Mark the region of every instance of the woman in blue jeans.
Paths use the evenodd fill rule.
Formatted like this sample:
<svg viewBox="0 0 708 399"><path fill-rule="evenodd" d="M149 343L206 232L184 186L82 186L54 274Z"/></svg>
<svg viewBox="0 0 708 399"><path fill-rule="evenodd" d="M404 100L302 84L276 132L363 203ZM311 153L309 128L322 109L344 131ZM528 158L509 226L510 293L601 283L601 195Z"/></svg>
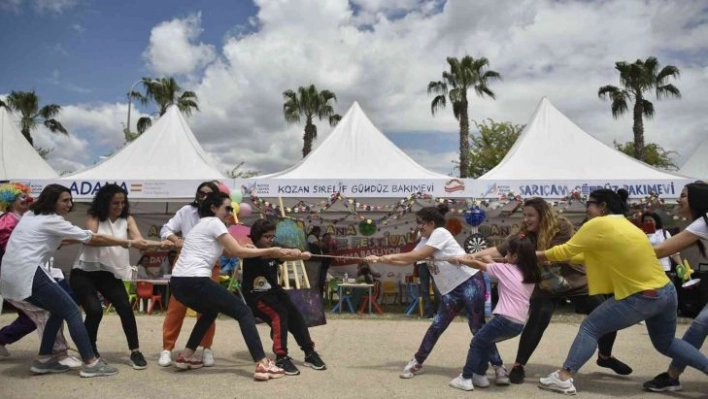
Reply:
<svg viewBox="0 0 708 399"><path fill-rule="evenodd" d="M624 214L628 211L626 189L616 193L608 188L592 191L586 204L586 212L589 219L567 243L537 253L539 260L562 261L578 256L584 256L590 294L614 294L589 314L582 323L563 366L539 381L539 388L566 394L576 394L572 377L596 351L598 338L608 332L625 328L644 320L653 345L659 352L708 374L708 358L687 342L675 338L677 299L675 288L666 275L645 233L625 218Z"/></svg>
<svg viewBox="0 0 708 399"><path fill-rule="evenodd" d="M697 246L702 256L706 256L705 244L700 240L708 240L708 184L700 181L685 186L678 201L678 213L693 222L681 233L658 244L654 247L657 257L661 258L675 253L693 245ZM658 375L652 380L645 383L644 388L653 392L678 391L682 389L679 379L680 374L686 369L686 363L677 360L673 360L667 371ZM708 304L706 304L685 333L682 339L699 350L708 335ZM700 284L708 284L705 280Z"/></svg>
<svg viewBox="0 0 708 399"><path fill-rule="evenodd" d="M56 184L47 185L40 195L20 221L10 237L2 263L2 273L0 273L0 293L7 298L15 300L24 300L50 312L42 337L38 358L33 363L31 369L36 374L56 373L68 371L70 367L60 364L52 355L52 347L62 321L66 320L70 334L78 349L84 364L79 374L83 377L108 376L115 374L119 371L107 365L103 360L96 357L82 320L81 311L73 300L44 270L40 265L46 264L62 243L68 240L94 246L130 246L131 241L102 234L95 234L88 230L80 229L64 219L74 206L69 188Z"/></svg>
<svg viewBox="0 0 708 399"><path fill-rule="evenodd" d="M436 207L426 207L417 212L417 227L420 232L421 240L412 252L405 253L367 257L366 260L373 263L401 264L406 265L426 259L439 259L429 263L429 269L441 294L441 302L439 308L418 349L413 358L404 368L399 377L406 379L412 378L418 373L439 338L462 309L466 310L470 330L474 335L484 324L484 308L486 292L486 285L482 274L477 270L440 260L465 255L465 252L449 231L445 229L445 214L450 210L446 204L440 204ZM495 348L490 355L490 362L495 367L497 384L502 385L510 384L498 352Z"/></svg>
<svg viewBox="0 0 708 399"><path fill-rule="evenodd" d="M174 363L176 367L184 370L202 368L203 361L193 356L196 349L209 328L221 312L237 321L249 352L256 364L254 379L260 381L283 377L285 372L266 356L255 323L254 317L249 307L239 298L215 281L211 280L212 270L219 256L223 253L241 258L248 258L261 256L292 259L299 257L308 258L298 250L287 250L276 247L266 248L247 248L242 246L229 234L225 224L228 217L233 211L229 196L221 191L208 194L198 207L199 221L190 231L185 238L181 253L173 269L170 284L174 297L183 304L201 314L193 329L186 346Z"/></svg>

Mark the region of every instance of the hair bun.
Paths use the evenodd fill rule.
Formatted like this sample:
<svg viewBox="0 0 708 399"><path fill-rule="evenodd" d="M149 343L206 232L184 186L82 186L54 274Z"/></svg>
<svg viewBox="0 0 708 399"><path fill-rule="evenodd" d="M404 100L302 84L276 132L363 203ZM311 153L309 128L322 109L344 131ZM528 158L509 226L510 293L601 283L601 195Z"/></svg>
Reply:
<svg viewBox="0 0 708 399"><path fill-rule="evenodd" d="M446 214L450 211L450 210L449 206L445 203L441 203L437 205L436 208L440 214L444 216Z"/></svg>
<svg viewBox="0 0 708 399"><path fill-rule="evenodd" d="M622 201L625 202L628 200L629 194L627 190L623 188L621 188L617 190L617 193Z"/></svg>

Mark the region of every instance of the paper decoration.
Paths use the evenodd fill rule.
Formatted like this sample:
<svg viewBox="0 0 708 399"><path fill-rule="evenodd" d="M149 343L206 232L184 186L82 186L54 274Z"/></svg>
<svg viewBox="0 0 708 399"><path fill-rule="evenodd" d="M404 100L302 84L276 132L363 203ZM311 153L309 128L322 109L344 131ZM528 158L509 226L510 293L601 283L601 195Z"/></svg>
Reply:
<svg viewBox="0 0 708 399"><path fill-rule="evenodd" d="M363 236L371 236L375 234L377 230L377 226L376 225L371 219L366 219L368 220L362 221L359 224L359 233Z"/></svg>
<svg viewBox="0 0 708 399"><path fill-rule="evenodd" d="M463 247L466 253L474 253L479 252L487 248L487 243L485 237L480 234L473 234L468 236L464 242Z"/></svg>

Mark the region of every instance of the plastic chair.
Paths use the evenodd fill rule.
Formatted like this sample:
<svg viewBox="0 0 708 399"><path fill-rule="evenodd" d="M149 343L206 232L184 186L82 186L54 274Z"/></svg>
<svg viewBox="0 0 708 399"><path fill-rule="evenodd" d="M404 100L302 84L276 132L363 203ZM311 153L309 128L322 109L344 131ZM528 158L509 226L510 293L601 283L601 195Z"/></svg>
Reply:
<svg viewBox="0 0 708 399"><path fill-rule="evenodd" d="M161 294L153 294L153 289L154 287L152 283L143 281L137 281L137 300L135 303L134 308L141 300L148 300L148 305L147 314L151 315L156 303L159 303L160 309L164 310Z"/></svg>
<svg viewBox="0 0 708 399"><path fill-rule="evenodd" d="M382 290L383 288L381 303L384 304L386 297L393 296L393 304L395 304L399 296L398 288L395 281L389 280L384 280L382 284Z"/></svg>
<svg viewBox="0 0 708 399"><path fill-rule="evenodd" d="M342 314L341 304L343 309L343 304L348 305L350 313L354 313L354 307L351 301L351 294L348 292L343 292L345 290L339 291L339 286L337 286L337 294L340 298L336 305L332 308L332 313L336 313L338 311Z"/></svg>
<svg viewBox="0 0 708 399"><path fill-rule="evenodd" d="M381 293L381 281L375 281L372 291L371 300L371 306L379 315L384 313L377 301ZM364 313L365 310L367 310L369 298L369 294L363 296L360 307L357 313Z"/></svg>

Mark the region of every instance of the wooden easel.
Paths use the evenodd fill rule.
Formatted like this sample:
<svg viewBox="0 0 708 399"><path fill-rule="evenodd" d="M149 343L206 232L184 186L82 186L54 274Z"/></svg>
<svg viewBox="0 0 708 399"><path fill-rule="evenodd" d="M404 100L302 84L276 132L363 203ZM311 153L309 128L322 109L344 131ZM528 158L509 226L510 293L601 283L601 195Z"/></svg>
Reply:
<svg viewBox="0 0 708 399"><path fill-rule="evenodd" d="M279 276L280 278L279 284L285 289L290 289L294 288L290 284L291 275L295 283L295 289L306 288L310 288L309 278L308 277L304 262L301 259L296 260L286 261L282 263ZM285 218L285 211L282 199L280 196L279 201L281 217ZM300 279L302 279L302 283L301 285Z"/></svg>

